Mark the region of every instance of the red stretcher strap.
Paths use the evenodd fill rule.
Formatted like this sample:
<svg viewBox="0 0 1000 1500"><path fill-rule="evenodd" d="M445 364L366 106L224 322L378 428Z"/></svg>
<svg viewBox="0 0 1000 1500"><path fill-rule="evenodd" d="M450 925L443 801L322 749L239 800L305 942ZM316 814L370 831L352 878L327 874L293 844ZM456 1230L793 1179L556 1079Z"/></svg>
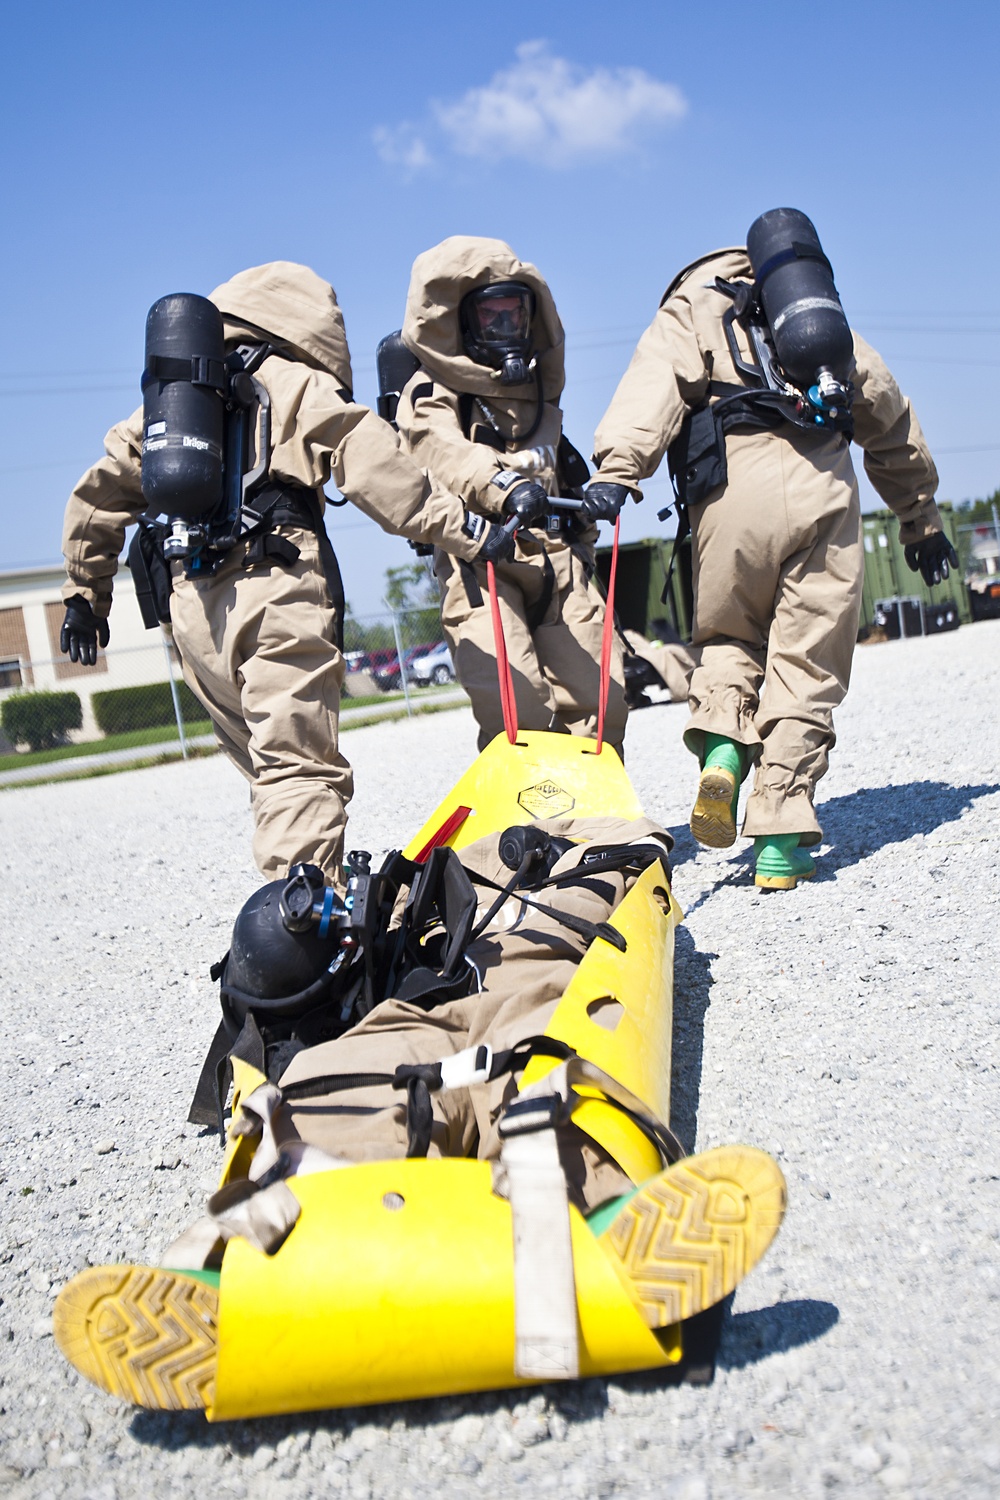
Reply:
<svg viewBox="0 0 1000 1500"><path fill-rule="evenodd" d="M606 597L600 668L600 679L596 754L600 754L603 746L605 718L610 686L611 657L614 628L614 606L619 545L620 515L615 518L608 589Z"/></svg>
<svg viewBox="0 0 1000 1500"><path fill-rule="evenodd" d="M487 576L499 681L499 688L505 731L510 744L516 743L518 729L516 703L512 674L508 658L497 590L495 568L493 562L487 562Z"/></svg>
<svg viewBox="0 0 1000 1500"><path fill-rule="evenodd" d="M433 849L445 845L464 823L471 812L471 807L459 805L430 837L415 858L415 863L423 865Z"/></svg>

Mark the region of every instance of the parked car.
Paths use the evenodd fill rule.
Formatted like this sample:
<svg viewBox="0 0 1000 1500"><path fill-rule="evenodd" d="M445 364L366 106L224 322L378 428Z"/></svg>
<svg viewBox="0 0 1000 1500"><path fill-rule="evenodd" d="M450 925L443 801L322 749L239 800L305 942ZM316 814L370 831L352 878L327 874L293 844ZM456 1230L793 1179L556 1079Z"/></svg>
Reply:
<svg viewBox="0 0 1000 1500"><path fill-rule="evenodd" d="M410 679L420 686L441 685L454 681L455 675L453 660L446 642L441 641L429 649L414 662L409 670Z"/></svg>
<svg viewBox="0 0 1000 1500"><path fill-rule="evenodd" d="M398 657L394 648L386 651L372 653L372 676L378 688L385 692L398 690L401 686L401 675ZM415 664L433 647L424 642L404 652L403 660L408 682L415 681Z"/></svg>

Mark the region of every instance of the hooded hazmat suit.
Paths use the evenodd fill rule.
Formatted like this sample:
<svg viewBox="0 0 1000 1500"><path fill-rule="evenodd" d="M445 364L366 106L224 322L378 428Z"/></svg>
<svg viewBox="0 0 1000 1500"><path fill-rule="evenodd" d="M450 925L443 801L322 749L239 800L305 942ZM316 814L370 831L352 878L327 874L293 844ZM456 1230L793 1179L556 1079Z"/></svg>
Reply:
<svg viewBox="0 0 1000 1500"><path fill-rule="evenodd" d="M742 831L747 838L797 834L802 845L816 844L822 837L812 797L835 741L832 713L847 691L861 603L863 568L858 487L847 439L836 432L803 430L784 421L776 430L731 430L725 440L729 480L690 507L694 597L693 645L703 648L691 681L685 743L703 760L705 734L721 735L744 746L757 769ZM689 412L744 386L726 342L722 319L732 300L715 288L715 278L753 281L752 266L743 247L707 255L678 275L639 344L594 438L598 478L633 488L655 472ZM865 471L879 495L899 518L902 543L917 542L942 527L934 499L938 476L915 414L878 354L854 334L854 439L864 451ZM744 333L736 323L742 355L749 356Z"/></svg>
<svg viewBox="0 0 1000 1500"><path fill-rule="evenodd" d="M210 715L220 746L251 784L255 861L266 878L279 878L295 861L313 862L338 881L347 804L353 789L351 768L338 750L338 718L344 663L338 647L337 603L331 597L316 531L328 482L386 530L431 544L446 533L459 555L475 555L476 545L461 532L464 510L459 500L435 487L403 453L391 428L351 396L351 365L342 316L332 287L304 265L276 262L241 272L210 295L223 314L227 347L266 340L288 357L269 355L256 372L272 403L269 480L293 494L311 490L317 502L286 521L272 527L299 555L289 566L270 558L249 562L249 543L238 543L211 577L188 578L181 562L172 562L171 626L187 683ZM107 617L126 528L146 509L141 489L142 407L107 433L105 455L78 482L67 504L63 541L67 578L64 600L81 594L99 619Z"/></svg>
<svg viewBox="0 0 1000 1500"><path fill-rule="evenodd" d="M427 473L462 499L469 509L492 519L503 519L504 491L493 482L506 470L540 482L550 494L568 494L581 477L569 478L559 399L564 385L564 332L547 284L533 265L521 262L503 241L456 235L418 256L413 266L402 333L403 341L421 366L401 393L395 420L409 452ZM554 535L537 528L518 532L515 559L496 567L497 587L521 728L596 733L604 601L593 571L596 528L569 520ZM442 602L442 622L460 680L471 699L480 730L481 749L503 728L485 565L471 566L448 541L434 555ZM505 281L523 282L534 292L533 351L541 377L543 402L539 412L534 375L526 385L502 386L498 371L469 357L464 348L459 311L463 297L474 288ZM625 727L624 681L620 647L615 640L604 737L620 751Z"/></svg>

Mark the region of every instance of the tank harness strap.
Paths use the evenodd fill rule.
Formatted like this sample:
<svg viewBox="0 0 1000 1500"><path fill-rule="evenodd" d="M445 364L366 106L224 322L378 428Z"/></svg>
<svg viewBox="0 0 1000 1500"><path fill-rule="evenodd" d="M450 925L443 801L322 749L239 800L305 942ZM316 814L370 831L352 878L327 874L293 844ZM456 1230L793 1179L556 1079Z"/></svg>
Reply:
<svg viewBox="0 0 1000 1500"><path fill-rule="evenodd" d="M555 584L555 573L553 564L547 552L543 552L542 556L543 568L542 590L538 599L526 612L526 621L529 631L533 634L543 622L550 607L554 592Z"/></svg>
<svg viewBox="0 0 1000 1500"><path fill-rule="evenodd" d="M310 489L306 503L310 510L327 584L336 617L336 642L339 652L344 653L344 641L345 592L338 559L324 522L317 494Z"/></svg>
<svg viewBox="0 0 1000 1500"><path fill-rule="evenodd" d="M275 535L272 527L290 525L312 532L317 538L321 561L336 619L336 645L343 652L345 593L338 560L325 525L316 492L309 488L271 483L243 504L242 513L251 528L243 534L251 538L246 555L247 566L269 560L278 562L284 566L295 566L301 551L289 539Z"/></svg>
<svg viewBox="0 0 1000 1500"><path fill-rule="evenodd" d="M194 385L203 385L225 394L228 386L228 373L225 361L207 356L191 356L184 358L153 354L149 358L141 377L141 388L144 392L147 386L154 381L186 381Z"/></svg>
<svg viewBox="0 0 1000 1500"><path fill-rule="evenodd" d="M470 562L465 559L458 559L458 564L469 606L474 609L482 608L484 603L482 589L474 568Z"/></svg>

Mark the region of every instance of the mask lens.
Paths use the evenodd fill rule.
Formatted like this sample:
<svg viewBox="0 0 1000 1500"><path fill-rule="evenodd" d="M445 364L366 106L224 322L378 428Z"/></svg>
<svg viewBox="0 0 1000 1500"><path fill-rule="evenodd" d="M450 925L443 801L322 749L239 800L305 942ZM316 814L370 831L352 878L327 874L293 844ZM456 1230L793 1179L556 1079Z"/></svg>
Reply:
<svg viewBox="0 0 1000 1500"><path fill-rule="evenodd" d="M529 293L509 293L502 296L487 296L476 299L473 310L480 338L487 344L507 345L514 341L523 341L529 338L531 309Z"/></svg>

